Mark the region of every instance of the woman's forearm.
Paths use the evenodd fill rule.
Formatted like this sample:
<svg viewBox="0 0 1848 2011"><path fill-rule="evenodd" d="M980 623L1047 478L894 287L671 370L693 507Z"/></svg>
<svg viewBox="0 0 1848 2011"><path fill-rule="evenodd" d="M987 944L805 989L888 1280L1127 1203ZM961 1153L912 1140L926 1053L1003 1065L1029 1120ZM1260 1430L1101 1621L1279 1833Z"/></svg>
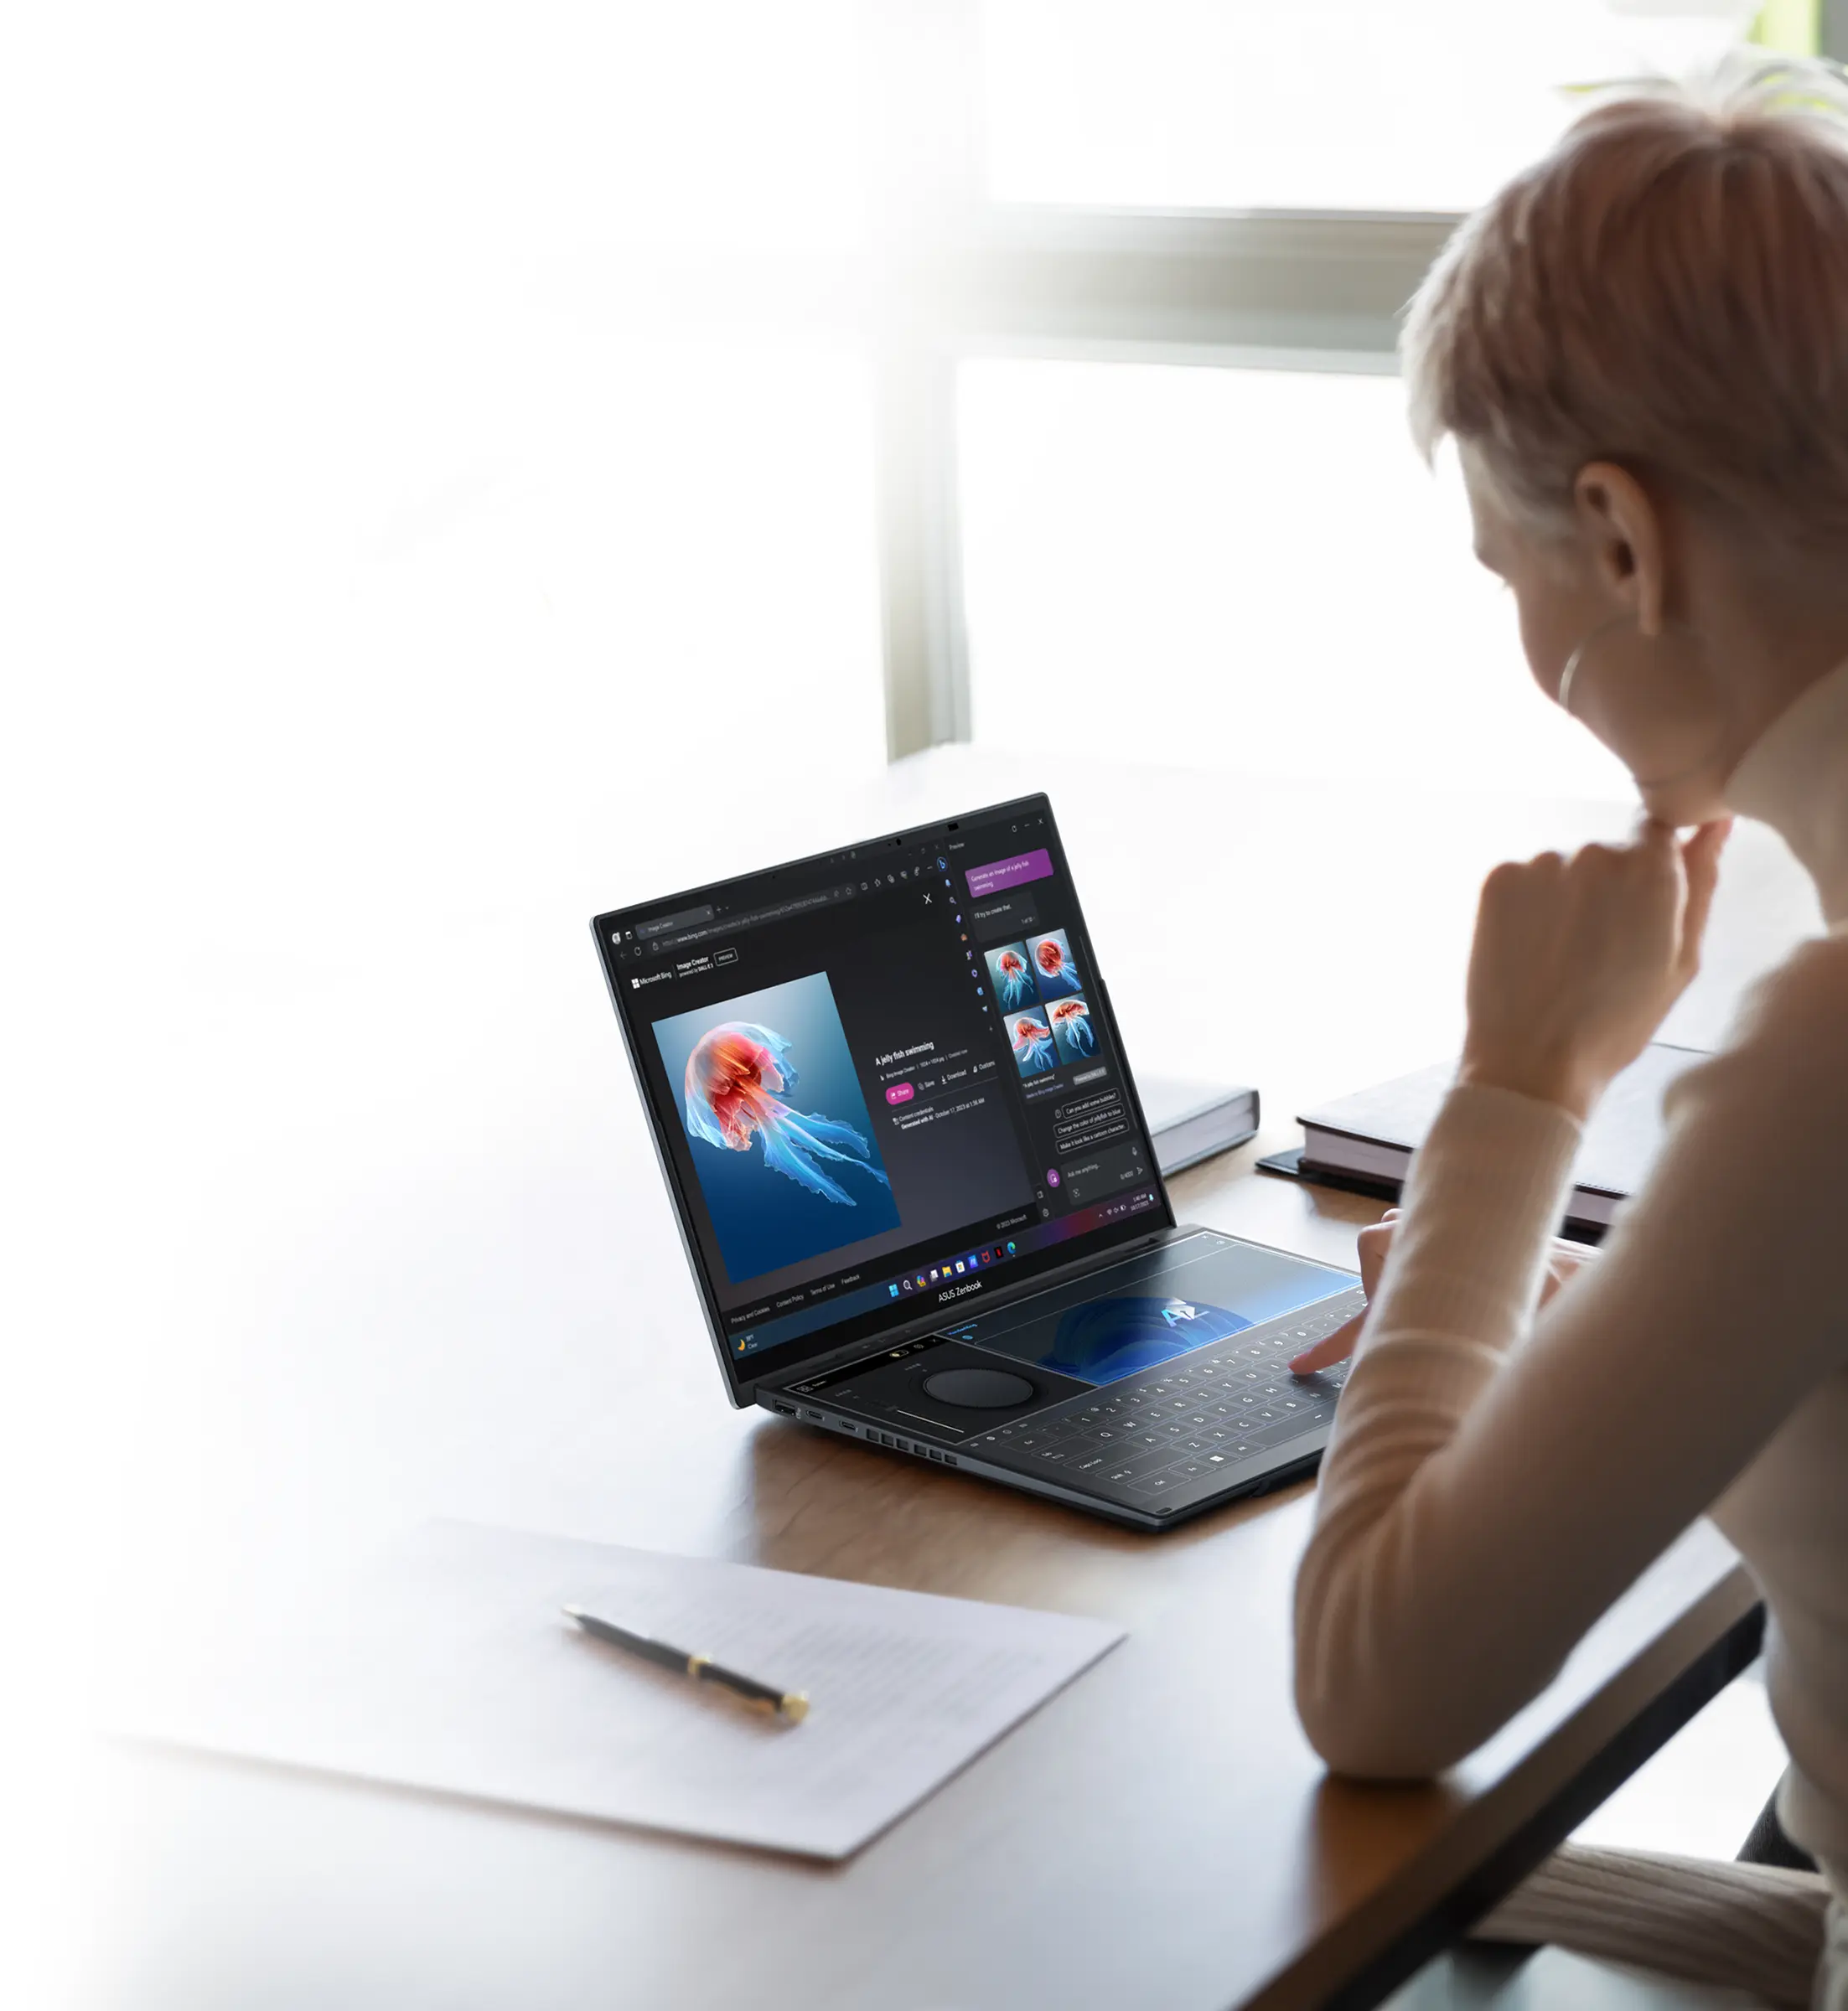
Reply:
<svg viewBox="0 0 1848 2011"><path fill-rule="evenodd" d="M1499 1088L1463 1088L1452 1091L1415 1164L1390 1258L1364 1330L1322 1473L1315 1532L1298 1577L1297 1693L1305 1725L1323 1755L1350 1771L1390 1774L1425 1772L1452 1758L1455 1722L1398 1644L1406 1629L1444 1625L1447 1616L1427 1610L1444 1533L1420 1531L1420 1505L1412 1494L1421 1467L1443 1447L1532 1318L1581 1130L1565 1110Z"/></svg>
<svg viewBox="0 0 1848 2011"><path fill-rule="evenodd" d="M1649 1180L1613 1228L1599 1259L1534 1317L1534 1304L1578 1135L1563 1111L1502 1089L1453 1091L1412 1171L1402 1215L1324 1460L1315 1528L1297 1582L1297 1698L1309 1738L1337 1769L1379 1776L1430 1773L1472 1750L1542 1688L1588 1626L1688 1524L1716 1502L1848 1350L1840 1305L1841 1196L1848 1192L1848 1078L1837 1059L1848 1011L1848 957L1833 940L1800 952L1748 1005L1735 1044L1678 1078L1666 1096L1664 1146Z"/></svg>

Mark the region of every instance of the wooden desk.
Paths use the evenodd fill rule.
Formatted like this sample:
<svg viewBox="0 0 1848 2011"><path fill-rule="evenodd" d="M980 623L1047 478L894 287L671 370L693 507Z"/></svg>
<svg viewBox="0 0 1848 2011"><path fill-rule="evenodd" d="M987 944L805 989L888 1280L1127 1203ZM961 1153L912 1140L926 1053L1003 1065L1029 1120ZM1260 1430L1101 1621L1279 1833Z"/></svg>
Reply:
<svg viewBox="0 0 1848 2011"><path fill-rule="evenodd" d="M630 880L433 935L300 997L266 994L260 1025L233 1000L200 1036L220 1115L197 1120L169 1212L176 1285L126 1420L112 1541L148 1581L177 1556L196 1579L251 1548L273 1558L439 1512L891 1584L1114 1616L1132 1630L1124 1647L852 1863L836 1869L233 1765L112 1749L97 1764L75 1862L90 1936L77 2001L122 2008L648 2005L1273 2007L1369 2003L1572 1825L1585 1793L1640 1759L1752 1652L1751 1599L1723 1544L1698 1528L1606 1618L1545 1697L1442 1784L1385 1791L1329 1783L1297 1729L1288 1692L1288 1593L1310 1507L1303 1488L1152 1538L724 1405L582 930L583 917L669 870L656 854ZM1175 1183L1179 1214L1342 1263L1372 1204L1251 1175L1254 1153L1286 1141L1295 1104L1442 1054L1453 1043L1473 889L1494 856L1622 824L1586 807L1400 805L1380 845L1331 832L1305 792L1270 788L1214 799L1199 778L1100 773L1055 778L1053 794L1134 1056L1172 1047L1173 1073L1255 1073L1270 1100L1264 1137ZM809 830L760 834L758 855L826 844L1045 783L1046 776L956 750L903 765L871 799L835 804ZM1709 1016L1804 923L1786 861L1754 840L1729 869L1709 974L1681 1016ZM278 1043L302 1059L292 1099L254 1109L241 1083Z"/></svg>

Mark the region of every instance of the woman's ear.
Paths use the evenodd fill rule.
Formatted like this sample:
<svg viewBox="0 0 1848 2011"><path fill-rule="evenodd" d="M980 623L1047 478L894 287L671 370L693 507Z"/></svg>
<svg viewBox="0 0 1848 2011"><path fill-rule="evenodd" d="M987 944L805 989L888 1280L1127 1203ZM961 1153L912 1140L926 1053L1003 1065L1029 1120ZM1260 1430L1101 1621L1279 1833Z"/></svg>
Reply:
<svg viewBox="0 0 1848 2011"><path fill-rule="evenodd" d="M1634 618L1642 634L1653 637L1662 632L1667 595L1664 526L1661 513L1648 490L1627 470L1612 463L1593 462L1581 468L1574 483L1574 501L1580 529L1598 577L1615 601Z"/></svg>

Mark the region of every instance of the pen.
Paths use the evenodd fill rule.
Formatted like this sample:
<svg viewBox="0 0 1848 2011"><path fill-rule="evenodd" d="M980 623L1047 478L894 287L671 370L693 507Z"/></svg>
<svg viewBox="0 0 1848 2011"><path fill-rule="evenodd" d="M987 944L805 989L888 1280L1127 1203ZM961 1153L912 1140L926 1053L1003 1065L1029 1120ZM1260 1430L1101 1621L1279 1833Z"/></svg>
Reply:
<svg viewBox="0 0 1848 2011"><path fill-rule="evenodd" d="M807 1714L810 1702L805 1693L783 1691L718 1664L704 1654L689 1652L628 1630L576 1607L562 1608L565 1616L593 1636L626 1650L658 1666L681 1672L695 1681L712 1683L726 1690L749 1708L779 1716L792 1724L801 1722Z"/></svg>

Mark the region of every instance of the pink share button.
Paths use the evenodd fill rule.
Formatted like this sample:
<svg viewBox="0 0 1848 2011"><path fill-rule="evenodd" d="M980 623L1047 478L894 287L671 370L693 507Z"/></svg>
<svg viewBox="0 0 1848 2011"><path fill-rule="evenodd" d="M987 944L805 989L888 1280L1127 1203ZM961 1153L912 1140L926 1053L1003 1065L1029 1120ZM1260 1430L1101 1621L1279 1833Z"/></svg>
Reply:
<svg viewBox="0 0 1848 2011"><path fill-rule="evenodd" d="M889 1105L898 1105L913 1099L915 1093L914 1085L908 1082L898 1084L889 1088L885 1091L885 1099Z"/></svg>

